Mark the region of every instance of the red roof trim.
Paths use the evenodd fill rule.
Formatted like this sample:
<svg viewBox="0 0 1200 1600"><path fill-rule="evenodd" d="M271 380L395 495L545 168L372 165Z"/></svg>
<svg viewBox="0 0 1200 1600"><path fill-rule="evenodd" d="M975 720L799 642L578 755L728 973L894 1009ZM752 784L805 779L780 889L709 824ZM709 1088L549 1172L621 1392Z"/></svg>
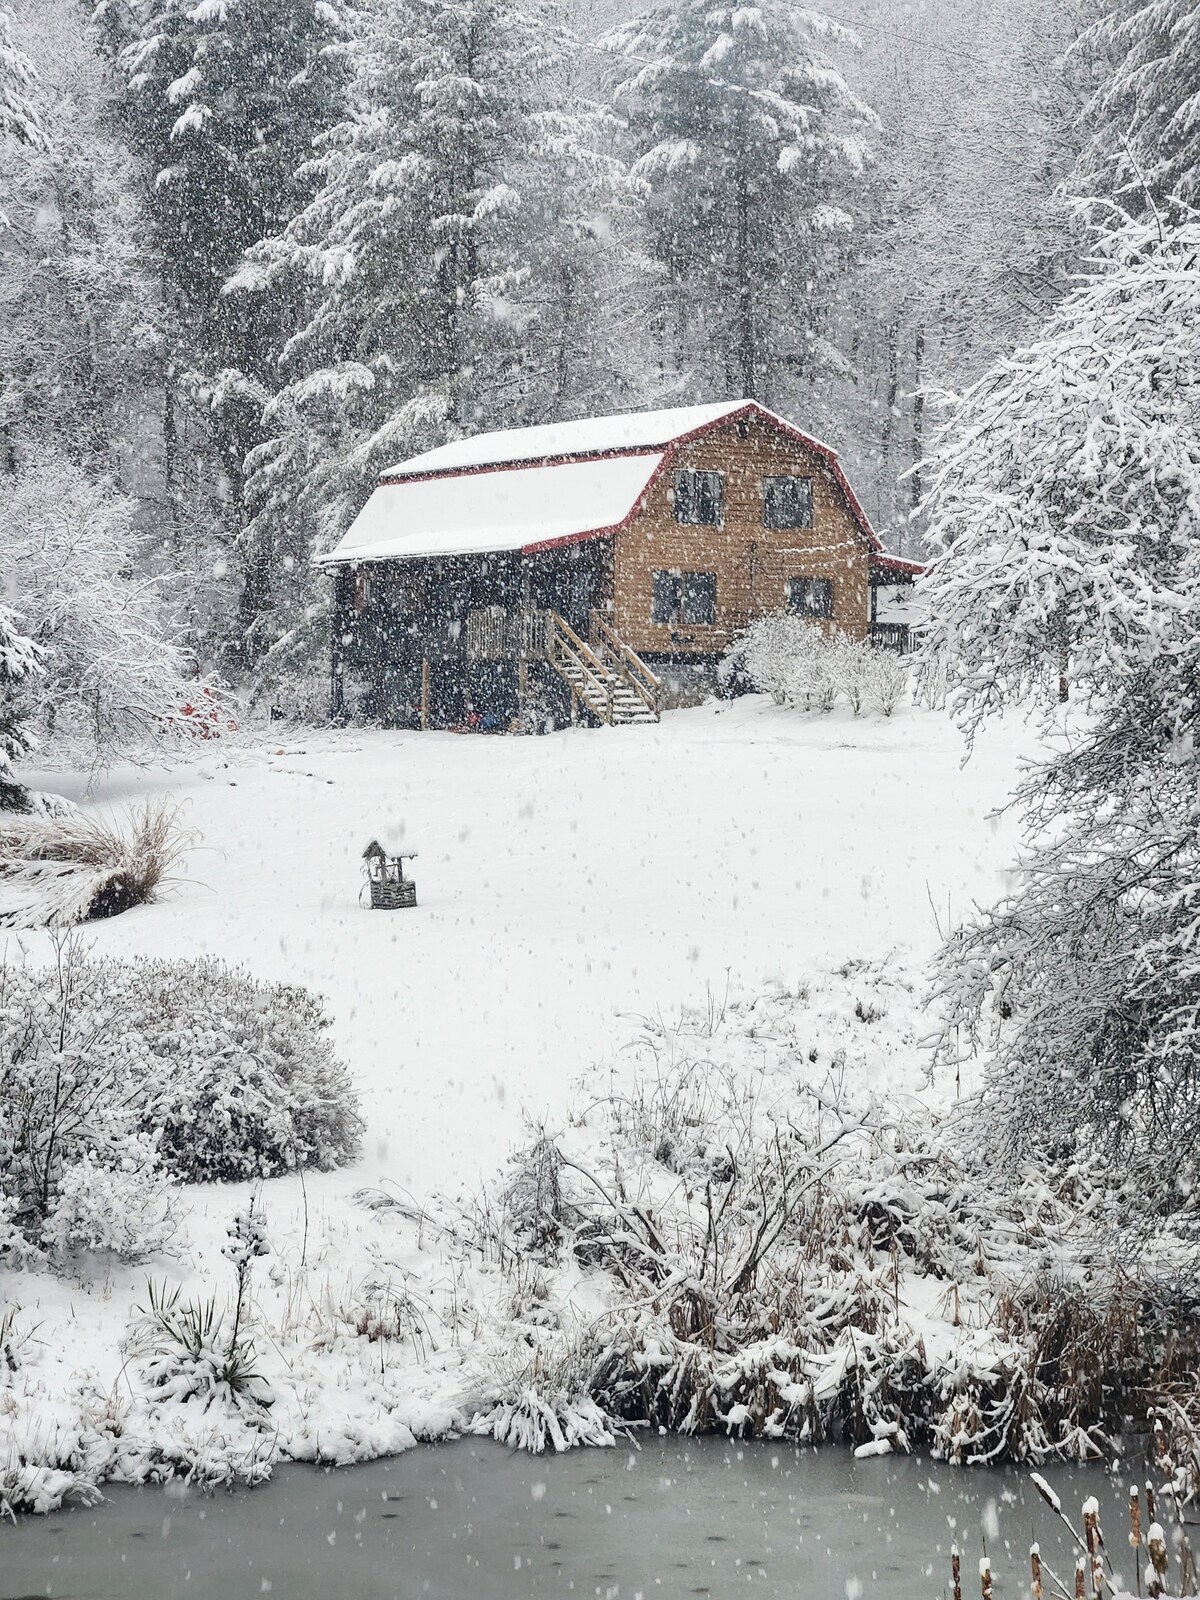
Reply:
<svg viewBox="0 0 1200 1600"><path fill-rule="evenodd" d="M870 564L872 570L892 570L904 573L915 577L924 575L926 568L924 564L890 554L881 550L872 557Z"/></svg>

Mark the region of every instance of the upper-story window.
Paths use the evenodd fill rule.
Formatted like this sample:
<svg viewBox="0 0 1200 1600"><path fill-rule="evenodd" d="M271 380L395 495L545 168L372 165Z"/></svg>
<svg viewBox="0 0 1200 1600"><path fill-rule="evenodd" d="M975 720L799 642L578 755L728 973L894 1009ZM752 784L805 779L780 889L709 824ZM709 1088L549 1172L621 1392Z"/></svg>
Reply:
<svg viewBox="0 0 1200 1600"><path fill-rule="evenodd" d="M772 476L763 478L763 526L773 529L811 528L813 509L812 478L799 476Z"/></svg>
<svg viewBox="0 0 1200 1600"><path fill-rule="evenodd" d="M720 527L724 525L725 496L724 491L724 472L713 470L680 469L674 473L674 506L676 522L684 524Z"/></svg>

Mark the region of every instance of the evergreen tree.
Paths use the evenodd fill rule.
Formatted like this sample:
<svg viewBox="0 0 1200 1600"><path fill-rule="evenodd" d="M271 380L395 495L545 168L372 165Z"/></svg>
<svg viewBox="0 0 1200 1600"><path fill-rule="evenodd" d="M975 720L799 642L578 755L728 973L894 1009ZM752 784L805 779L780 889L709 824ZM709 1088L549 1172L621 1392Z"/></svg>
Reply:
<svg viewBox="0 0 1200 1600"><path fill-rule="evenodd" d="M1108 0L1107 13L1086 34L1082 45L1091 52L1108 54L1112 65L1090 103L1090 117L1097 131L1085 166L1090 181L1101 195L1116 189L1127 208L1176 196L1193 205L1200 201L1200 6L1189 0Z"/></svg>
<svg viewBox="0 0 1200 1600"><path fill-rule="evenodd" d="M363 11L353 53L356 70L353 113L324 137L308 172L317 186L312 200L283 233L255 248L228 286L250 309L283 286L305 285L309 309L282 355L283 385L265 409L268 438L249 458L255 534L276 551L275 565L294 574L292 617L299 622L313 603L309 555L337 538L387 463L480 427L534 421L607 398L619 357L599 338L598 276L610 233L605 210L620 184L619 169L595 150L591 133L603 114L561 93L566 37L551 10L508 0L381 0Z"/></svg>
<svg viewBox="0 0 1200 1600"><path fill-rule="evenodd" d="M648 240L663 285L659 337L683 383L699 395L742 394L778 405L826 359L821 328L838 272L844 264L868 156L867 134L878 120L822 53L826 42L854 46L853 33L817 12L780 0L749 6L701 0L663 0L609 35L604 44L619 60L614 102L628 117L634 154L633 178L644 187Z"/></svg>
<svg viewBox="0 0 1200 1600"><path fill-rule="evenodd" d="M170 287L171 319L178 333L168 372L164 443L169 458L177 439L174 402L180 394L204 415L221 477L220 498L228 539L238 554L241 578L240 625L242 654L254 655L258 621L271 602L270 554L244 531L244 461L260 438L259 419L296 308L281 294L252 305L222 292L229 274L248 246L282 228L304 203L307 190L295 175L312 153L313 142L339 115L345 79L338 48L342 35L341 16L329 0L138 0L138 33L121 54L130 89L128 124L131 140L155 173L151 202L154 237Z"/></svg>
<svg viewBox="0 0 1200 1600"><path fill-rule="evenodd" d="M0 5L0 137L10 137L22 143L43 147L47 142L45 129L31 96L36 76L33 64L23 50L18 47L13 38L13 21L10 10Z"/></svg>
<svg viewBox="0 0 1200 1600"><path fill-rule="evenodd" d="M25 695L30 683L44 672L44 658L38 646L20 631L18 618L10 608L0 605L0 810L28 811L33 809L33 798L29 790L16 778L12 764L33 750L35 742L28 726Z"/></svg>
<svg viewBox="0 0 1200 1600"><path fill-rule="evenodd" d="M1200 967L1196 939L1200 894L1200 413L1200 225L1126 222L1101 240L1091 269L1034 341L1000 364L962 398L935 453L930 500L931 536L939 553L925 586L931 617L926 663L946 678L952 707L970 736L987 717L1030 702L1043 710L1049 753L1027 771L1016 794L1027 819L1027 846L1011 897L970 920L942 953L942 975L949 1006L944 1047L989 1046L988 1127L1021 1155L1051 1143L1105 1145L1166 1203L1200 1175ZM1065 729L1058 714L1064 693L1076 711Z"/></svg>
<svg viewBox="0 0 1200 1600"><path fill-rule="evenodd" d="M0 296L5 314L0 320L0 470L10 470L41 448L57 446L100 475L114 471L127 480L145 474L137 462L136 411L158 363L161 340L153 266L145 260L145 215L139 197L143 177L112 126L113 86L77 0L42 0L36 23L27 30L27 44L37 70L37 101L46 140L18 145L9 155L4 207L8 225L0 228Z"/></svg>

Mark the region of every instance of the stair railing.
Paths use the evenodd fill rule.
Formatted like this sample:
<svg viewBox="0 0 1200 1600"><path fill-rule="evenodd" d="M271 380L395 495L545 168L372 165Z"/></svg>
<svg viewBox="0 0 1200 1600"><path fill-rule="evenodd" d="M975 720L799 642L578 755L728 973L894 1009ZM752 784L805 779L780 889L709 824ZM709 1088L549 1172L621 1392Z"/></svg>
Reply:
<svg viewBox="0 0 1200 1600"><path fill-rule="evenodd" d="M611 726L613 720L613 698L612 675L592 649L555 610L547 613L546 656L551 664L571 689L593 713ZM579 675L580 682L572 682L572 671Z"/></svg>
<svg viewBox="0 0 1200 1600"><path fill-rule="evenodd" d="M591 632L601 653L612 658L612 668L631 691L640 698L656 719L660 718L662 687L661 682L630 646L625 643L602 613L594 610L590 613Z"/></svg>

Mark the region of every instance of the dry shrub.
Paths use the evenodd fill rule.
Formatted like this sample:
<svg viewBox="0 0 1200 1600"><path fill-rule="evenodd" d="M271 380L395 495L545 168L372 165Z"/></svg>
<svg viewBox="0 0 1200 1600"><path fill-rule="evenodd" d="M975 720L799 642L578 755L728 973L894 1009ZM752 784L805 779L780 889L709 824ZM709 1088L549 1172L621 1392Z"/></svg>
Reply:
<svg viewBox="0 0 1200 1600"><path fill-rule="evenodd" d="M0 925L11 928L58 927L109 917L154 900L176 864L197 839L195 833L180 826L178 805L161 797L148 800L128 811L124 827L99 815L48 816L0 814Z"/></svg>

